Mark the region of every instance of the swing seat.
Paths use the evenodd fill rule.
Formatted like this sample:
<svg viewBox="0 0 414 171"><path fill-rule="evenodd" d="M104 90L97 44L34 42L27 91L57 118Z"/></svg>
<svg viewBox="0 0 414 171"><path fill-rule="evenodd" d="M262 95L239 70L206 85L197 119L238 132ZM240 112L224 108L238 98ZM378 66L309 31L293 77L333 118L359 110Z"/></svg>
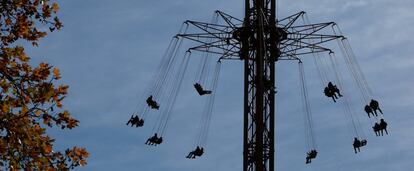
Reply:
<svg viewBox="0 0 414 171"><path fill-rule="evenodd" d="M160 107L157 102L152 99L152 96L148 97L146 101L148 106L152 108L153 109L159 110L159 106Z"/></svg>
<svg viewBox="0 0 414 171"><path fill-rule="evenodd" d="M144 121L145 120L141 119L136 123L136 127L143 127L144 123Z"/></svg>
<svg viewBox="0 0 414 171"><path fill-rule="evenodd" d="M192 151L188 154L186 158L191 159L195 159L196 157L200 157L202 156L204 152L204 148L200 148L198 145L197 148L193 151Z"/></svg>
<svg viewBox="0 0 414 171"><path fill-rule="evenodd" d="M161 144L163 142L163 138L162 137L158 138L155 134L154 136L150 137L145 144L149 145L154 146Z"/></svg>
<svg viewBox="0 0 414 171"><path fill-rule="evenodd" d="M132 115L130 119L128 121L126 125L132 124L131 125L132 128L135 124L136 127L142 127L144 124L144 120L139 118L140 117Z"/></svg>
<svg viewBox="0 0 414 171"><path fill-rule="evenodd" d="M367 140L363 139L364 140L360 140L358 144L357 142L356 145L354 141L354 148L358 148L363 147L367 145Z"/></svg>
<svg viewBox="0 0 414 171"><path fill-rule="evenodd" d="M325 96L329 97L333 97L333 92L327 87L325 87L324 92Z"/></svg>
<svg viewBox="0 0 414 171"><path fill-rule="evenodd" d="M196 90L199 94L201 96L208 94L211 94L212 92L213 91L205 90L204 90L202 86L198 83L194 84L194 86Z"/></svg>
<svg viewBox="0 0 414 171"><path fill-rule="evenodd" d="M360 147L366 146L367 144L367 140L363 139L362 141L361 139L361 146Z"/></svg>
<svg viewBox="0 0 414 171"><path fill-rule="evenodd" d="M306 160L306 164L307 164L311 163L312 159L315 159L316 157L318 152L315 150L311 150L311 151L307 153Z"/></svg>
<svg viewBox="0 0 414 171"><path fill-rule="evenodd" d="M163 138L161 137L156 139L155 138L154 143L159 145L160 144L163 142Z"/></svg>
<svg viewBox="0 0 414 171"><path fill-rule="evenodd" d="M201 150L196 150L194 151L194 155L199 157L202 156L204 152L203 149L199 149Z"/></svg>
<svg viewBox="0 0 414 171"><path fill-rule="evenodd" d="M311 150L311 151L307 153L307 158L308 156L311 160L312 159L316 158L318 152L315 150Z"/></svg>

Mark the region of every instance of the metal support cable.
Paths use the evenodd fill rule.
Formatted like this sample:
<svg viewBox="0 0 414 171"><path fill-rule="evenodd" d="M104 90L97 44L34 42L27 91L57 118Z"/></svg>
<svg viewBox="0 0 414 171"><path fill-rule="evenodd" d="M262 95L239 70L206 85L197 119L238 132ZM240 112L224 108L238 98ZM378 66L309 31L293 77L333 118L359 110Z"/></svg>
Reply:
<svg viewBox="0 0 414 171"><path fill-rule="evenodd" d="M207 144L207 139L211 121L212 116L212 112L214 104L216 92L217 92L217 88L221 67L221 63L219 60L216 65L214 73L213 83L212 90L212 94L208 95L206 102L203 109L202 115L199 126L199 133L197 134L197 138L195 144L196 146L200 146L205 147Z"/></svg>
<svg viewBox="0 0 414 171"><path fill-rule="evenodd" d="M161 135L164 135L166 129L168 125L168 122L171 116L172 109L174 106L179 92L188 67L188 64L191 56L191 52L187 51L182 63L184 66L179 68L181 69L178 73L178 81L174 87L176 88L173 91L173 95L171 100L172 100L167 108L166 115L167 113L167 116L164 124L161 131Z"/></svg>
<svg viewBox="0 0 414 171"><path fill-rule="evenodd" d="M157 68L157 72L150 78L152 78L151 83L144 90L139 99L141 99L139 103L136 105L134 110L133 115L141 115L141 119L145 119L147 114L149 110L149 108L144 101L149 96L157 91L157 87L159 87L159 83L165 73L165 69L169 62L171 51L173 49L175 49L178 39L177 37L173 37L170 42L164 54L158 67ZM183 23L180 28L178 34L182 33L185 23Z"/></svg>
<svg viewBox="0 0 414 171"><path fill-rule="evenodd" d="M165 124L169 117L169 112L168 112L173 105L175 99L174 98L178 92L179 87L176 86L180 86L185 73L185 71L187 68L190 57L191 52L186 52L179 66L173 66L172 69L167 75L169 81L167 81L165 87L166 85L167 90L165 90L167 95L163 96L162 101L164 105L161 109L160 114L157 119L152 132L162 133L162 130Z"/></svg>
<svg viewBox="0 0 414 171"><path fill-rule="evenodd" d="M326 71L324 71L322 67L322 62L321 64L319 53L316 53L314 49L315 48L311 48L311 50L313 58L314 63L317 69L318 73L322 86L325 86L327 84L328 80L327 76ZM305 13L302 15L301 16L303 23L304 24L306 25L310 23L306 13ZM310 39L309 38L309 43L311 44L314 42ZM305 32L308 34L311 32L309 30Z"/></svg>
<svg viewBox="0 0 414 171"><path fill-rule="evenodd" d="M340 72L338 72L338 63L335 55L332 51L332 53L329 53L329 58L331 62L332 67L335 75L338 88L342 91L343 96L344 100L342 107L343 107L343 114L351 120L352 126L350 126L350 128L352 127L356 136L359 137L360 137L358 131L357 125L354 118L353 113L354 113L349 102L347 91L346 92L342 79L343 81L342 76Z"/></svg>
<svg viewBox="0 0 414 171"><path fill-rule="evenodd" d="M206 85L207 83L207 79L209 76L210 71L209 70L210 67L209 67L211 59L211 53L208 53L208 52L210 48L209 46L204 53L203 53L201 61L199 65L199 70L197 71L196 78L195 82L196 82L202 85ZM219 15L218 13L214 13L212 20L212 22L213 24L217 24ZM210 39L206 42L209 44L213 42L213 38L208 38ZM208 30L208 28L204 28L207 30Z"/></svg>
<svg viewBox="0 0 414 171"><path fill-rule="evenodd" d="M349 48L345 45L344 39L340 41L338 38L337 42L345 61L346 65L352 76L352 77L357 85L361 94L363 99L361 100L365 103L369 103L369 99L371 99L372 95L370 92L370 89L368 85L364 79L364 77L362 73L359 68L355 65L360 65L355 63L351 54L352 53ZM334 25L332 28L334 34L337 35L342 35L342 33L338 25Z"/></svg>
<svg viewBox="0 0 414 171"><path fill-rule="evenodd" d="M349 94L347 92L346 88L345 88L342 80L342 76L340 72L338 72L338 63L336 59L335 55L333 52L329 54L329 58L336 78L336 82L338 83L338 88L342 91L344 102L343 100L344 105L343 106L344 114L349 117L352 123L352 126L354 130L357 137L361 138L365 137L365 134L361 126L360 120L358 116L353 109L351 102L349 98Z"/></svg>
<svg viewBox="0 0 414 171"><path fill-rule="evenodd" d="M208 133L210 128L212 115L213 111L214 101L215 103L215 98L217 90L218 80L219 82L219 76L221 68L221 63L219 60L216 65L216 66L213 84L213 91L210 97L207 110L207 122L206 124L204 136L201 142L202 143L201 145L205 146L207 145L207 141Z"/></svg>
<svg viewBox="0 0 414 171"><path fill-rule="evenodd" d="M302 101L305 118L305 127L306 139L308 146L308 148L317 149L317 145L315 139L315 135L313 123L313 119L312 115L311 106L309 100L306 79L303 64L300 60L299 65L299 72L301 88Z"/></svg>

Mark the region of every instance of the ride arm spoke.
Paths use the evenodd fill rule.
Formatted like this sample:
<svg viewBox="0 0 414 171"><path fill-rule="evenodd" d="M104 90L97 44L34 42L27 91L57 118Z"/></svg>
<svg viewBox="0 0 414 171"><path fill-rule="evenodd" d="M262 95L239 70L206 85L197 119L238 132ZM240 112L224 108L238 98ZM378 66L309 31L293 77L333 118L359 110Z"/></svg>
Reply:
<svg viewBox="0 0 414 171"><path fill-rule="evenodd" d="M297 56L314 53L329 52L333 51L332 50L324 47L313 44L310 44L302 42L303 43L306 45L298 44L300 45L291 45L292 49L290 49L283 51L282 49L282 53L281 56L287 55L285 56L293 55L297 55Z"/></svg>
<svg viewBox="0 0 414 171"><path fill-rule="evenodd" d="M221 11L216 11L216 12L228 25L234 29L235 28L237 28L237 25L241 25L240 24L236 24L231 21L234 20L235 20L240 23L243 23L243 21L239 19L229 15Z"/></svg>
<svg viewBox="0 0 414 171"><path fill-rule="evenodd" d="M208 33L210 33L212 32L208 30L212 30L221 32L225 32L233 29L231 28L233 27L224 25L208 23L193 21L187 21L186 23L190 24Z"/></svg>
<svg viewBox="0 0 414 171"><path fill-rule="evenodd" d="M175 36L180 37L186 38L190 37L200 39L211 39L216 38L229 37L230 33L220 32L216 33L200 33L184 34L178 34Z"/></svg>
<svg viewBox="0 0 414 171"><path fill-rule="evenodd" d="M303 11L300 12L295 14L294 14L283 19L277 21L277 23L280 23L287 20L290 21L285 25L285 29L286 28L290 27L293 23L297 21L299 18L300 17L306 13Z"/></svg>

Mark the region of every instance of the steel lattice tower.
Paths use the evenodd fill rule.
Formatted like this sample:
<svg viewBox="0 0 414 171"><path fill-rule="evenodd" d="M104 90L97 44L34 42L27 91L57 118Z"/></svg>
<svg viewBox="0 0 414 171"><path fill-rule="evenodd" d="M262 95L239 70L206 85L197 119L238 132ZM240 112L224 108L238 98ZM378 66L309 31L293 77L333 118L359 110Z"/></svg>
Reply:
<svg viewBox="0 0 414 171"><path fill-rule="evenodd" d="M275 92L274 88L275 82L275 61L279 57L278 53L274 53L269 50L276 50L282 35L277 33L276 22L276 0L246 0L245 5L245 17L243 27L242 46L247 53L242 53L245 65L244 88L244 145L243 170L248 171L258 170L259 171L274 171L274 149L275 135L274 131L275 125Z"/></svg>

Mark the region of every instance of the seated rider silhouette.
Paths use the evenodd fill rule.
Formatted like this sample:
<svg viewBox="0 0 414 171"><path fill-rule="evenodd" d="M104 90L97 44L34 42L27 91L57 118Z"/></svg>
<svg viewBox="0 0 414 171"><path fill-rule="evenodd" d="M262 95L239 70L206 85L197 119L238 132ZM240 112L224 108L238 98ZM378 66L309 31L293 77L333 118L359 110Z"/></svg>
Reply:
<svg viewBox="0 0 414 171"><path fill-rule="evenodd" d="M376 123L375 124L373 127L374 133L375 131L376 136L380 136L380 133L381 129L380 124Z"/></svg>
<svg viewBox="0 0 414 171"><path fill-rule="evenodd" d="M336 93L339 97L343 97L342 96L339 89L338 90L337 86L332 84L332 82L329 82L328 85L328 89L335 94Z"/></svg>
<svg viewBox="0 0 414 171"><path fill-rule="evenodd" d="M162 137L158 137L160 138L156 139L154 143L157 145L161 144L163 142L163 138Z"/></svg>
<svg viewBox="0 0 414 171"><path fill-rule="evenodd" d="M159 106L156 101L153 100L153 96L152 95L148 97L146 101L146 102L148 105L149 106L153 109L157 109L158 111L159 107Z"/></svg>
<svg viewBox="0 0 414 171"><path fill-rule="evenodd" d="M374 116L374 115L375 114L375 116L378 116L376 113L373 113L373 112L372 108L368 105L367 104L364 108L365 112L367 113L369 118L370 118L370 115Z"/></svg>
<svg viewBox="0 0 414 171"><path fill-rule="evenodd" d="M155 133L155 135L147 139L146 143L144 144L148 145L152 145L153 143L153 141L154 143L156 139L158 139L157 133Z"/></svg>
<svg viewBox="0 0 414 171"><path fill-rule="evenodd" d="M192 151L185 157L189 159L194 159L195 157L194 151Z"/></svg>
<svg viewBox="0 0 414 171"><path fill-rule="evenodd" d="M201 146L201 148L197 146L196 150L194 151L194 155L199 157L203 155L204 151L204 150Z"/></svg>
<svg viewBox="0 0 414 171"><path fill-rule="evenodd" d="M361 146L361 142L362 141L358 140L359 139L355 137L353 145L355 152L355 153L360 152L360 148L362 145Z"/></svg>
<svg viewBox="0 0 414 171"><path fill-rule="evenodd" d="M383 131L385 131L388 136L387 125L388 125L387 122L384 121L384 119L381 119L379 125L380 130L381 134L382 137L384 133Z"/></svg>
<svg viewBox="0 0 414 171"><path fill-rule="evenodd" d="M132 115L130 119L127 123L126 125L132 124L131 125L132 128L135 124L136 127L142 127L144 123L144 120L139 118L137 115L135 117Z"/></svg>
<svg viewBox="0 0 414 171"><path fill-rule="evenodd" d="M195 150L190 152L187 156L186 158L193 159L197 156L199 157L203 155L204 151L204 149L199 147L198 145Z"/></svg>
<svg viewBox="0 0 414 171"><path fill-rule="evenodd" d="M155 133L155 135L149 138L148 139L145 144L148 145L156 145L154 146L161 144L163 140L161 136L159 139L157 133Z"/></svg>
<svg viewBox="0 0 414 171"><path fill-rule="evenodd" d="M136 123L136 127L142 127L144 125L144 121L145 120L141 119Z"/></svg>
<svg viewBox="0 0 414 171"><path fill-rule="evenodd" d="M130 119L129 120L126 125L129 125L131 122L131 126L133 126L135 124L136 120L134 116L132 115Z"/></svg>
<svg viewBox="0 0 414 171"><path fill-rule="evenodd" d="M383 114L382 110L379 108L379 104L378 101L377 101L373 99L372 98L370 103L371 104L369 104L375 114L377 115L377 110L382 114Z"/></svg>
<svg viewBox="0 0 414 171"><path fill-rule="evenodd" d="M194 85L194 86L196 90L199 94L201 96L206 94L210 94L213 92L209 90L204 90L202 86L198 83L197 83L195 84Z"/></svg>
<svg viewBox="0 0 414 171"><path fill-rule="evenodd" d="M316 158L318 152L315 150L311 150L311 151L307 153L306 161L306 165L307 164L311 163L311 160L315 158Z"/></svg>
<svg viewBox="0 0 414 171"><path fill-rule="evenodd" d="M328 87L325 87L324 92L324 93L327 97L331 97L332 98L335 103L337 98L338 100L338 98L335 93L331 91Z"/></svg>

